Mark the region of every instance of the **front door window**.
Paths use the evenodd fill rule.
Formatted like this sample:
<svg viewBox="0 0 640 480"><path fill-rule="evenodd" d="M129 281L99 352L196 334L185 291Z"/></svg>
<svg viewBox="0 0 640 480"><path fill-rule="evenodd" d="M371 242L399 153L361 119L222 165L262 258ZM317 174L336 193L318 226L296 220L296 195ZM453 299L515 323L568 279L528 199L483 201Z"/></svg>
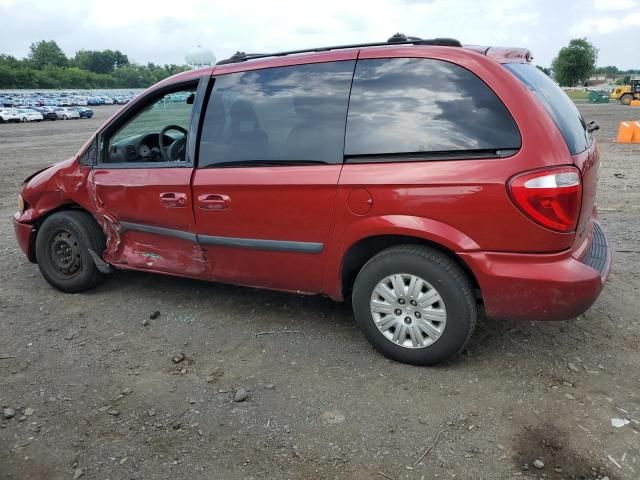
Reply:
<svg viewBox="0 0 640 480"><path fill-rule="evenodd" d="M152 164L178 163L186 161L187 137L196 90L195 86L168 93L158 98L142 110L126 123L108 140L105 163L110 164L137 163L142 162Z"/></svg>

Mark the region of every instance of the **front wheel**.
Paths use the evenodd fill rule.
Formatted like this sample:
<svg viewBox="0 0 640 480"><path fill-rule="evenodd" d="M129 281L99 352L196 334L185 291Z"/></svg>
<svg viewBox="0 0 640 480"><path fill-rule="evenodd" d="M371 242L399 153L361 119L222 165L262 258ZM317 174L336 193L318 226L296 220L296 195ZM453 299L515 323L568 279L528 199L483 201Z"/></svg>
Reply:
<svg viewBox="0 0 640 480"><path fill-rule="evenodd" d="M83 211L62 211L47 217L38 230L36 241L36 258L41 272L46 280L54 287L64 292L73 293L89 290L100 284L105 277L97 269L88 249L92 249L99 257L105 249L105 239L104 234L91 215Z"/></svg>
<svg viewBox="0 0 640 480"><path fill-rule="evenodd" d="M366 263L356 278L352 296L354 314L357 322L367 338L376 349L387 357L400 362L417 365L433 365L452 359L464 349L474 329L477 317L476 304L471 285L465 273L456 262L436 250L417 245L402 245L383 250Z"/></svg>
<svg viewBox="0 0 640 480"><path fill-rule="evenodd" d="M67 115L63 115L63 118L62 116L63 120L67 120L68 119Z"/></svg>
<svg viewBox="0 0 640 480"><path fill-rule="evenodd" d="M620 102L624 105L630 105L632 100L633 100L633 95L629 93L625 93L627 94L623 94L620 98Z"/></svg>

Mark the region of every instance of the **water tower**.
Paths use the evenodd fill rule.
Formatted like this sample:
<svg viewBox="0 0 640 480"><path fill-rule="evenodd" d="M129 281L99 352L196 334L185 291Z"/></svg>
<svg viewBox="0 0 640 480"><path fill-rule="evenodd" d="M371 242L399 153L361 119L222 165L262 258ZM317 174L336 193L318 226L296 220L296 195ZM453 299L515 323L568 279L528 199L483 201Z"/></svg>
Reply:
<svg viewBox="0 0 640 480"><path fill-rule="evenodd" d="M194 69L213 65L215 64L216 58L212 51L204 48L200 45L198 45L197 48L187 53L185 57L186 62Z"/></svg>

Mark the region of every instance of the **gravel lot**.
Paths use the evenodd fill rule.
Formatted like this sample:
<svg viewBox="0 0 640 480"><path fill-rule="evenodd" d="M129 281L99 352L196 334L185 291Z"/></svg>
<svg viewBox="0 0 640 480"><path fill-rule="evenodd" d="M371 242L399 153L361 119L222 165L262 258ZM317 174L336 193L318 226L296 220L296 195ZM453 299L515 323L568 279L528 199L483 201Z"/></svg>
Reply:
<svg viewBox="0 0 640 480"><path fill-rule="evenodd" d="M101 287L88 294L66 295L53 290L16 247L11 221L21 180L37 168L72 155L115 107L97 107L94 119L23 124L0 125L0 340L0 462L0 479L233 479L238 478L457 479L640 479L640 253L640 145L612 144L619 120L640 120L640 110L616 104L581 106L586 118L602 125L598 134L603 156L599 194L601 217L616 254L609 283L595 305L581 318L563 323L481 321L465 354L451 364L436 368L418 368L390 362L375 352L355 327L349 307L318 297L304 297L138 273L116 273ZM629 419L629 424L615 428L611 418Z"/></svg>

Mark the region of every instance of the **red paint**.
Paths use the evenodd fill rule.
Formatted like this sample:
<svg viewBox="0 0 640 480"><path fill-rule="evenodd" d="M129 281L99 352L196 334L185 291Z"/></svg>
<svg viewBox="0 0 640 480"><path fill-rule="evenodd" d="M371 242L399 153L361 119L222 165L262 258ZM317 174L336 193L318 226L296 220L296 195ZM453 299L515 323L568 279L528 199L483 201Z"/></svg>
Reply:
<svg viewBox="0 0 640 480"><path fill-rule="evenodd" d="M555 254L515 254L480 252L460 253L476 277L483 295L485 310L488 316L499 319L548 320L561 320L573 318L587 310L596 299L603 287L603 280L598 272L575 259L570 252ZM609 275L609 264L604 275Z"/></svg>
<svg viewBox="0 0 640 480"><path fill-rule="evenodd" d="M308 166L191 169L187 168L88 168L76 162L89 143L75 157L55 165L33 177L21 190L29 208L15 217L15 232L22 250L32 259L31 245L38 222L51 211L72 206L90 211L109 238L103 258L117 267L276 289L325 294L337 300L343 298L342 271L346 252L361 240L384 235L415 237L453 253L476 278L488 314L497 318L516 318L536 320L572 318L591 306L608 276L610 262L602 275L578 260L590 246L600 152L595 145L572 159L560 132L543 107L518 79L507 72L499 62L525 61L530 54L522 49L492 49L484 56L481 49L400 45L396 46L341 50L277 57L225 65L176 75L155 85L105 122L107 127L122 111L134 108L156 89L204 76L262 68L358 58L425 57L456 63L480 76L502 100L520 128L523 147L511 158L446 161ZM580 214L575 231L559 232L541 226L515 206L508 193L508 180L525 171L575 165L580 170L582 193ZM198 244L196 235L228 238L322 243L324 248L317 254ZM123 228L125 222L178 230L192 237L178 238Z"/></svg>
<svg viewBox="0 0 640 480"><path fill-rule="evenodd" d="M371 209L373 205L373 198L369 191L363 188L358 188L350 191L347 201L348 207L351 213L361 216L362 215L366 215Z"/></svg>
<svg viewBox="0 0 640 480"><path fill-rule="evenodd" d="M211 168L196 170L193 180L193 194L198 199L210 195L225 197L227 209L206 209L199 205L194 210L199 234L224 237L328 243L336 195L336 188L342 165L322 165L316 166L225 168ZM320 254L290 253L212 246L205 246L205 253L210 265L212 278L219 281L278 289L307 292L324 292L323 271L328 259L325 251Z"/></svg>
<svg viewBox="0 0 640 480"><path fill-rule="evenodd" d="M14 231L18 244L23 252L27 257L30 261L35 262L35 253L32 248L31 242L33 226L31 224L21 223L18 221L19 217L19 213L16 213L13 218Z"/></svg>

